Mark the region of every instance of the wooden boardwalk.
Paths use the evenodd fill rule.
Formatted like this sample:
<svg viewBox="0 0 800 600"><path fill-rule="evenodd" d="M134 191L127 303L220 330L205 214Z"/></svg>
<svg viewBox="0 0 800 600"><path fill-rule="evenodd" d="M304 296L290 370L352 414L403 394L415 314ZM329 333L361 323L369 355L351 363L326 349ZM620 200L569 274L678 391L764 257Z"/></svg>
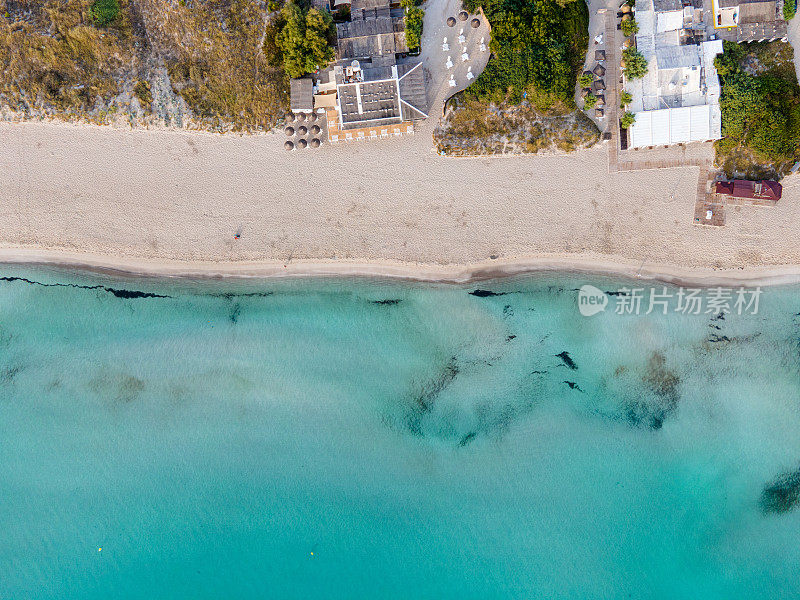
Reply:
<svg viewBox="0 0 800 600"><path fill-rule="evenodd" d="M618 172L619 134L619 117L618 112L619 104L617 91L620 75L619 71L620 57L618 53L619 49L617 42L616 15L619 4L616 0L608 0L606 7L604 37L604 43L606 55L606 70L605 77L606 85L605 96L606 114L608 121L608 132L612 135L608 141L609 163L609 172Z"/></svg>

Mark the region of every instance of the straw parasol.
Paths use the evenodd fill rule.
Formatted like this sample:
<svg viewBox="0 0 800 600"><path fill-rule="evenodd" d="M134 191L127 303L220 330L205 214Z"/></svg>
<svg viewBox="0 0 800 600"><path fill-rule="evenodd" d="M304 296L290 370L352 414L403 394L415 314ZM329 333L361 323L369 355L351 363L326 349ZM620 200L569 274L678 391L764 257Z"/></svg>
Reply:
<svg viewBox="0 0 800 600"><path fill-rule="evenodd" d="M284 148L289 151L294 149L294 144L290 141L287 140L284 144Z"/></svg>
<svg viewBox="0 0 800 600"><path fill-rule="evenodd" d="M294 115L292 112L288 112L285 117L285 122L287 123L291 123L294 119Z"/></svg>
<svg viewBox="0 0 800 600"><path fill-rule="evenodd" d="M468 19L469 15L466 11L460 11L458 15L459 20L464 21L465 21Z"/></svg>
<svg viewBox="0 0 800 600"><path fill-rule="evenodd" d="M291 137L292 136L295 134L295 131L293 127L289 126L288 125L285 129L285 133L286 135Z"/></svg>
<svg viewBox="0 0 800 600"><path fill-rule="evenodd" d="M302 122L305 121L306 117L307 116L303 113L299 113L296 115L296 119L298 122Z"/></svg>
<svg viewBox="0 0 800 600"><path fill-rule="evenodd" d="M307 143L305 139L300 139L299 141L298 139L297 146L298 148L303 149L307 147Z"/></svg>
<svg viewBox="0 0 800 600"><path fill-rule="evenodd" d="M622 13L626 14L631 12L631 7L626 2L620 9Z"/></svg>
<svg viewBox="0 0 800 600"><path fill-rule="evenodd" d="M308 131L306 127L304 126L300 126L297 131L299 135L303 136L307 134Z"/></svg>
<svg viewBox="0 0 800 600"><path fill-rule="evenodd" d="M478 28L480 25L480 19L477 18L473 18L471 21L471 27L474 28Z"/></svg>
<svg viewBox="0 0 800 600"><path fill-rule="evenodd" d="M311 128L311 133L315 135L319 134L320 132L320 127L316 125L313 125Z"/></svg>
<svg viewBox="0 0 800 600"><path fill-rule="evenodd" d="M446 22L448 27L454 27L457 21L456 20L454 17L450 16L447 20Z"/></svg>
<svg viewBox="0 0 800 600"><path fill-rule="evenodd" d="M313 122L317 120L318 119L318 115L317 114L312 112L312 113L309 114L308 119L311 122Z"/></svg>
<svg viewBox="0 0 800 600"><path fill-rule="evenodd" d="M320 145L320 140L316 138L315 138L311 140L311 147L314 148L318 148Z"/></svg>

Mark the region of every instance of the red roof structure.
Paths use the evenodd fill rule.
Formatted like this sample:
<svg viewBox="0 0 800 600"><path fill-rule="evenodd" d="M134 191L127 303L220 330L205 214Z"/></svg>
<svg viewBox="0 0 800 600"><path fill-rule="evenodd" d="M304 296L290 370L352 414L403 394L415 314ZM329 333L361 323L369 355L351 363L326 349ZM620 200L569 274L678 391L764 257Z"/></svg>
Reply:
<svg viewBox="0 0 800 600"><path fill-rule="evenodd" d="M716 182L715 187L715 193L745 199L766 200L775 202L781 198L782 192L782 185L776 181L771 181L763 180L759 181L743 180L733 180Z"/></svg>

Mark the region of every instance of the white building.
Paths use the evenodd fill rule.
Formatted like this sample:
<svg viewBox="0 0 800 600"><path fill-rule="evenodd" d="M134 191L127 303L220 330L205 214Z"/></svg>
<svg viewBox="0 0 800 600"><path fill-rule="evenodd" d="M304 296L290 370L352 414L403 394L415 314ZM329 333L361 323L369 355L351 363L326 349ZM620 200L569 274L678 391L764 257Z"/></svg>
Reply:
<svg viewBox="0 0 800 600"><path fill-rule="evenodd" d="M722 52L722 40L693 43L697 18L691 6L684 9L669 2L658 2L668 10L656 10L653 0L637 0L635 18L640 27L636 37L637 48L648 62L648 72L642 79L625 81L625 88L634 98L628 108L636 117L636 122L630 129L630 147L634 148L719 139L721 135L721 117L719 105L720 85L714 63L715 56Z"/></svg>

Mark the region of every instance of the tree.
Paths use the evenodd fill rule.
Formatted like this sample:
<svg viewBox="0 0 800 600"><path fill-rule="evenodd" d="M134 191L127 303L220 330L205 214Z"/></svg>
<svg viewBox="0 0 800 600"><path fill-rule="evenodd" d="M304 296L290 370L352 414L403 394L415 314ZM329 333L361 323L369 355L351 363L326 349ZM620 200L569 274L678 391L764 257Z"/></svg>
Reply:
<svg viewBox="0 0 800 600"><path fill-rule="evenodd" d="M410 2L406 0L405 17L405 35L407 44L410 50L415 50L421 47L421 36L423 28L424 10L412 4L413 0ZM409 3L413 5L408 6Z"/></svg>
<svg viewBox="0 0 800 600"><path fill-rule="evenodd" d="M632 95L628 92L623 90L620 95L620 108L623 109L632 102Z"/></svg>
<svg viewBox="0 0 800 600"><path fill-rule="evenodd" d="M636 121L635 114L629 112L625 112L620 119L620 126L625 129L626 129L633 125Z"/></svg>
<svg viewBox="0 0 800 600"><path fill-rule="evenodd" d="M584 109L587 110L594 108L598 99L594 94L590 93L584 98Z"/></svg>
<svg viewBox="0 0 800 600"><path fill-rule="evenodd" d="M95 24L101 27L106 27L114 23L119 16L120 8L118 0L96 0L90 7L89 12L90 16Z"/></svg>
<svg viewBox="0 0 800 600"><path fill-rule="evenodd" d="M284 7L282 13L285 23L276 40L283 54L284 69L289 77L296 78L308 73L314 72L318 68L326 65L334 58L334 52L329 42L332 33L333 23L330 14L312 8L305 12L295 1L290 1Z"/></svg>
<svg viewBox="0 0 800 600"><path fill-rule="evenodd" d="M785 0L783 7L783 15L785 20L791 20L795 16L796 10L796 0Z"/></svg>
<svg viewBox="0 0 800 600"><path fill-rule="evenodd" d="M625 74L628 79L638 79L643 77L648 71L648 64L643 55L633 48L629 48L623 51L623 58L625 66Z"/></svg>
<svg viewBox="0 0 800 600"><path fill-rule="evenodd" d="M621 21L621 30L625 36L633 36L638 32L639 28L638 24L635 20L631 19Z"/></svg>
<svg viewBox="0 0 800 600"><path fill-rule="evenodd" d="M581 88L587 88L591 87L594 79L592 75L588 74L582 74L579 79L579 84Z"/></svg>

